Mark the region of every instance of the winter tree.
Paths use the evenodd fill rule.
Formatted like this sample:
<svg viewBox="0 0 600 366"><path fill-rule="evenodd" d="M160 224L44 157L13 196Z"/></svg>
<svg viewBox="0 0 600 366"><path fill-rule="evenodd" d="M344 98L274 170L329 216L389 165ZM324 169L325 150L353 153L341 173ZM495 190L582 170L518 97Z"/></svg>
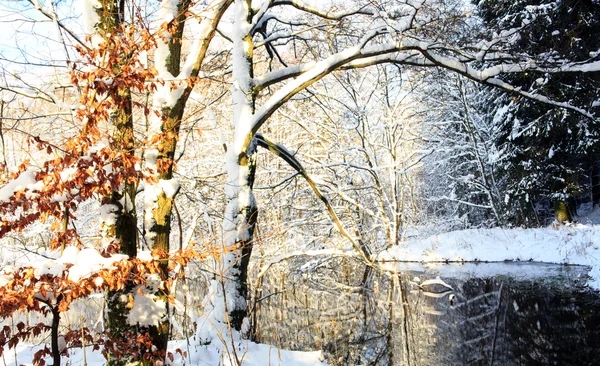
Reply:
<svg viewBox="0 0 600 366"><path fill-rule="evenodd" d="M505 216L499 188L499 176L497 172L496 161L500 155L492 142L497 133L497 128L482 112L489 90L462 77L438 70L425 77L425 86L419 93L419 100L423 106L428 144L433 153L426 161L426 169L429 173L424 184L428 201L428 209L449 220L457 218L459 227L474 225L495 226L503 224Z"/></svg>
<svg viewBox="0 0 600 366"><path fill-rule="evenodd" d="M544 224L548 216L561 223L571 221L576 211L576 200L585 201L589 196L598 197L597 188L598 174L597 165L599 141L597 121L567 110L553 107L531 100L502 95L496 91L490 91L486 107L480 109L498 128L498 134L492 139L498 150L504 152L497 163L500 174L506 178L503 189L506 203L512 211L508 217L511 222L521 225L535 225ZM600 24L600 5L593 1L541 1L537 7L535 20L509 47L514 51L535 53L547 59L597 59L599 44L595 35ZM545 94L553 98L572 101L597 114L598 104L597 71L564 74L528 73L508 78L511 84L532 92ZM531 17L529 2L517 1L503 1L497 2L481 1L477 8L489 28L489 32L515 26ZM554 215L545 214L553 211Z"/></svg>
<svg viewBox="0 0 600 366"><path fill-rule="evenodd" d="M213 276L203 306L204 319L198 319L198 337L204 342L217 342L219 336L250 331L251 325L247 316L248 266L252 252L259 207L254 194L258 146L267 147L300 173L303 169L300 161L280 143L261 133L283 105L298 95L309 95L306 89L330 75L381 64L393 64L401 68L441 68L514 95L558 107L589 121L595 116L576 101L554 100L554 95L513 85L510 78L527 73L578 73L599 71L598 55L569 55L568 59L539 51L517 52L512 46L522 33L532 28L547 8L539 6L525 7L524 17L507 28L488 33L481 18L474 16L470 6L459 0L428 0L327 1L315 4L299 0L223 0L201 1L176 0L159 2L83 1L83 9L88 39L77 37L47 4L32 0L30 4L53 22L79 50L79 60L74 60L73 85L83 89L76 118L83 126L77 143L67 143L67 151L75 151L58 163L75 170L70 185L60 184L60 172L27 173L27 166L4 188L8 198L2 202L3 212L48 208L57 221L66 223L57 238L77 238L67 225L80 203L88 199L102 199L103 235L128 254L130 266L141 266L144 277L133 282L126 276L108 288L112 291L127 291L125 284L134 284L145 297L125 296L126 304L136 310L136 298L156 310L151 322L135 323L151 338L150 343L160 357L165 358L168 338L169 284L175 268L186 264L191 254L179 253L179 257L170 257L174 200L181 188L176 172L183 117L195 87L223 82L230 85L232 138L226 145L225 170L225 203L220 248L213 260ZM133 258L138 235L131 232L138 226L134 202L143 187L143 243L153 250L154 261ZM321 199L340 231L366 263L373 261L368 252L346 231L326 199ZM46 199L34 206L22 198L38 189L36 185L54 184L66 198L53 201L54 191L43 195ZM36 213L3 222L2 233L23 228L40 218ZM131 150L132 128L137 119L148 124L135 153ZM110 149L97 148L104 132L94 122L113 123ZM58 298L51 304L58 314L69 306ZM314 180L303 174L317 195L323 196ZM99 279L88 291L105 289ZM73 185L80 185L74 200ZM151 103L140 102L145 94ZM13 184L18 179L28 184ZM39 147L49 147L43 140Z"/></svg>
<svg viewBox="0 0 600 366"><path fill-rule="evenodd" d="M385 63L402 65L444 68L486 85L490 85L523 97L565 108L591 119L592 115L583 108L520 89L503 80L500 76L530 72L568 72L596 70L598 66L586 58L566 61L537 54L516 54L510 52L510 45L523 29L529 29L541 9L533 7L529 19L514 27L494 34L482 41L477 35L483 36L483 27L460 2L426 1L350 3L323 4L317 7L298 1L267 1L256 4L249 1L236 1L233 30L229 36L233 41L232 74L234 80L232 89L234 138L227 152L227 195L228 205L225 216L224 235L227 245L234 246L235 250L223 256L220 265L227 274L221 282L214 281L206 310L215 315L211 323L224 323L221 317L227 312L234 328L241 328L245 310L244 298L247 291L246 268L250 256L257 206L252 190L255 171L256 134L281 105L314 83L333 72ZM275 70L259 73L257 66L261 57L273 57L277 60L269 64Z"/></svg>

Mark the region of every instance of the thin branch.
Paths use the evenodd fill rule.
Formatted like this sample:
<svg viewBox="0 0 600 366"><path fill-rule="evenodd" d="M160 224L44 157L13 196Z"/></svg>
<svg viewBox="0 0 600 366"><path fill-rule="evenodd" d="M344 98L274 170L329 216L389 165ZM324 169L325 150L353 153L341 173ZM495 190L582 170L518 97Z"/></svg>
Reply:
<svg viewBox="0 0 600 366"><path fill-rule="evenodd" d="M38 1L27 0L30 4L36 8L41 14L45 16L52 21L56 22L56 23L60 29L64 30L67 34L83 47L90 51L89 46L78 37L59 20L54 17L54 16L43 9L40 5Z"/></svg>
<svg viewBox="0 0 600 366"><path fill-rule="evenodd" d="M365 250L359 246L355 240L347 233L329 201L320 190L316 184L308 174L298 160L284 146L272 142L267 139L261 134L256 134L256 139L258 146L263 147L282 159L287 163L303 177L311 187L316 196L324 203L330 216L341 235L345 237L352 245L357 252L367 264L371 264L372 262L369 257L369 254L365 252Z"/></svg>
<svg viewBox="0 0 600 366"><path fill-rule="evenodd" d="M273 7L278 6L284 5L291 6L297 9L317 16L325 19L332 20L340 20L350 16L357 15L374 15L373 11L366 9L366 6L362 6L348 11L335 12L322 10L312 6L302 1L298 0L273 0Z"/></svg>

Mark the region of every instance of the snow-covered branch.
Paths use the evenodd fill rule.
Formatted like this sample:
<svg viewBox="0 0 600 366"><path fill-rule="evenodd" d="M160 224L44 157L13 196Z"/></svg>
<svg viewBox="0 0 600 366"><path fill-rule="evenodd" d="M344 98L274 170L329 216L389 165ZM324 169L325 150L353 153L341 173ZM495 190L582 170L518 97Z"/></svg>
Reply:
<svg viewBox="0 0 600 366"><path fill-rule="evenodd" d="M326 10L320 9L300 0L272 0L272 6L280 6L284 5L291 6L295 8L304 12L312 14L325 19L332 20L340 20L347 17L359 14L364 15L373 15L375 11L369 9L367 5L363 5L356 8L345 11L341 11L335 12L330 10Z"/></svg>
<svg viewBox="0 0 600 366"><path fill-rule="evenodd" d="M180 72L180 78L184 79L193 76L198 76L202 64L209 46L217 30L217 28L225 12L234 0L216 0L211 3L201 12L195 15L202 19L199 25L194 31L196 39L190 49L189 54Z"/></svg>
<svg viewBox="0 0 600 366"><path fill-rule="evenodd" d="M527 62L522 64L514 63L497 65L482 70L478 70L465 63L463 63L455 59L434 53L426 48L420 50L425 57L434 65L440 67L456 72L470 79L484 84L502 89L508 92L523 96L529 99L567 109L574 111L588 118L593 119L597 118L592 113L569 103L556 101L542 95L525 91L510 84L496 77L502 74L509 73L521 73L529 70L534 71L539 70L536 64ZM566 71L570 68L566 69L560 71Z"/></svg>

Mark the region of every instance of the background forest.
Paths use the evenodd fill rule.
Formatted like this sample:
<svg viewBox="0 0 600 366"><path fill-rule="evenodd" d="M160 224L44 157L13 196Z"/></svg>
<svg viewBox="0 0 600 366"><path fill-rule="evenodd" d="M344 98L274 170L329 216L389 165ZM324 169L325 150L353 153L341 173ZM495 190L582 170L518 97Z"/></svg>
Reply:
<svg viewBox="0 0 600 366"><path fill-rule="evenodd" d="M98 348L111 365L197 362L190 355L190 345L224 347L214 363L242 363L235 344L242 339L258 340L256 326L260 302L278 293L262 293L262 282L271 275L281 279L281 291L290 272L317 273L325 267L339 277L362 264L374 269L386 250L409 248L411 241L465 229L568 227L600 204L600 88L600 2L596 0L374 0L303 1L299 0L57 0L1 1L0 86L0 248L0 316L4 319L0 337L0 355L22 344L42 344L27 362L65 364L67 349ZM171 347L168 341L185 339L185 346Z"/></svg>

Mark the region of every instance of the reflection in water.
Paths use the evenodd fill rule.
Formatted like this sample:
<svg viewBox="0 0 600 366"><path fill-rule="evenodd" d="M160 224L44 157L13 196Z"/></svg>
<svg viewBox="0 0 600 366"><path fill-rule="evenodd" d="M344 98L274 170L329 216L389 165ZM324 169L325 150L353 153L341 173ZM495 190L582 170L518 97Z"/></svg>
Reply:
<svg viewBox="0 0 600 366"><path fill-rule="evenodd" d="M480 264L475 277L464 268L448 265L431 270L420 269L407 271L397 268L398 274L388 275L360 265L350 259L334 259L316 267L300 260L290 266L296 269L266 276L257 298L264 298L256 304L256 337L259 341L298 350L323 349L330 363L336 365L596 365L600 359L600 293L585 287L585 268L528 264L508 264L504 265ZM494 271L480 271L494 266ZM432 281L439 275L443 280Z"/></svg>

